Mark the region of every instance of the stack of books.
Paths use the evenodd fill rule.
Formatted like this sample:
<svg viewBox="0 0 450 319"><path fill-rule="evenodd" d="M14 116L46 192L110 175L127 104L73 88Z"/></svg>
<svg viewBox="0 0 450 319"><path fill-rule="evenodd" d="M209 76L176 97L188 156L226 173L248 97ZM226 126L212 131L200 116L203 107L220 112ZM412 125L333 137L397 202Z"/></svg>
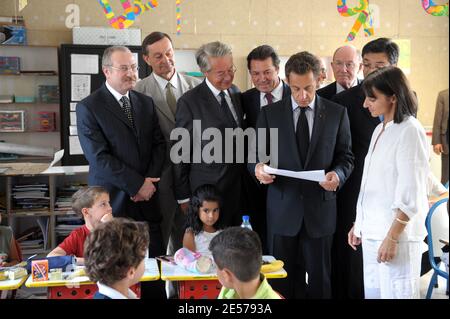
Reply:
<svg viewBox="0 0 450 319"><path fill-rule="evenodd" d="M13 201L14 205L14 209L27 210L48 210L49 206L48 185L46 184L28 184L24 185L17 185L13 186L12 193Z"/></svg>

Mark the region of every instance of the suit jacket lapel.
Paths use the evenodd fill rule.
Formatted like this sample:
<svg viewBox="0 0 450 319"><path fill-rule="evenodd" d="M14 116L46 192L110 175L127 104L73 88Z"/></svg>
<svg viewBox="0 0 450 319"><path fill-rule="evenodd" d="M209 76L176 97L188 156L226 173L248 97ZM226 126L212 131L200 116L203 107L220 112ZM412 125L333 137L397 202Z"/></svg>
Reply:
<svg viewBox="0 0 450 319"><path fill-rule="evenodd" d="M306 168L318 143L324 126L326 116L325 108L321 101L321 98L316 94L315 108L313 129L307 156L305 166L304 168Z"/></svg>
<svg viewBox="0 0 450 319"><path fill-rule="evenodd" d="M200 88L203 92L202 97L204 101L208 107L208 109L212 116L223 120L222 111L221 113L220 108L221 106L211 90L209 88L205 81L203 81L199 86L201 87Z"/></svg>
<svg viewBox="0 0 450 319"><path fill-rule="evenodd" d="M290 89L288 85L283 81L283 90L282 99L284 99L290 96L291 92L290 94Z"/></svg>
<svg viewBox="0 0 450 319"><path fill-rule="evenodd" d="M303 169L303 164L301 163L297 141L293 118L292 102L290 98L283 101L283 106L284 110L283 123L280 123L280 128L286 127L288 131L287 138L289 139L286 141L287 145L295 145L295 151L293 155L297 166ZM285 124L289 122L291 124ZM280 140L276 142L281 142Z"/></svg>
<svg viewBox="0 0 450 319"><path fill-rule="evenodd" d="M239 122L234 124L238 126L236 127L242 127L243 117L243 113L241 109L240 96L241 95L237 92L235 90L232 86L228 91L230 95L236 114Z"/></svg>
<svg viewBox="0 0 450 319"><path fill-rule="evenodd" d="M109 110L117 117L122 121L132 130L133 130L133 128L130 122L126 116L119 103L109 91L106 86L107 85L103 84L102 89L103 93L105 97L107 109Z"/></svg>
<svg viewBox="0 0 450 319"><path fill-rule="evenodd" d="M152 91L154 99L162 102L156 103L155 101L155 107L162 113L174 124L175 124L175 118L166 101L165 96L165 92L162 92L160 87L153 75L152 74L149 78L151 91Z"/></svg>
<svg viewBox="0 0 450 319"><path fill-rule="evenodd" d="M135 128L135 132L138 137L141 136L141 130L143 125L147 125L149 124L145 122L147 118L143 113L143 107L140 102L136 95L133 91L130 91L130 97L133 113L133 119Z"/></svg>

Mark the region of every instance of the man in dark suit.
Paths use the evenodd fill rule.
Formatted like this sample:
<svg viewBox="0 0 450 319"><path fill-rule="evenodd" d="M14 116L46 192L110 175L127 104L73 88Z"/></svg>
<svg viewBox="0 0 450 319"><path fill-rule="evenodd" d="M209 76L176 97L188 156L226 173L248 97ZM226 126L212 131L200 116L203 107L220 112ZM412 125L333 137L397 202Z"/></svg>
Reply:
<svg viewBox="0 0 450 319"><path fill-rule="evenodd" d="M256 122L259 114L262 107L279 101L282 99L290 96L290 91L289 87L279 76L279 68L280 60L274 49L268 45L262 45L251 51L247 57L247 64L254 88L248 90L242 94L242 101L243 107L246 117L246 122L248 127L255 128Z"/></svg>
<svg viewBox="0 0 450 319"><path fill-rule="evenodd" d="M182 210L186 211L192 192L198 187L204 184L213 184L218 188L222 196L222 202L219 220L226 226L236 225L240 224L242 193L242 178L245 171L244 154L241 154L242 163L237 162L237 153L233 150L224 151L227 142L234 142L235 138L226 139L225 131L243 127L243 113L241 105L241 95L239 89L232 84L236 69L234 65L231 48L226 44L219 42L213 42L201 46L196 53L196 59L201 71L205 74L206 78L201 84L184 94L177 102L176 121L175 129L171 135L171 139L177 141L171 148L171 159L174 163L175 193ZM189 155L178 158L178 147L184 147L190 150ZM189 133L189 139L184 139L182 134L176 135L181 131Z"/></svg>
<svg viewBox="0 0 450 319"><path fill-rule="evenodd" d="M165 158L165 142L159 126L154 104L152 98L132 90L136 82L138 67L132 53L126 47L117 46L107 48L104 53L102 61L102 66L107 82L99 89L78 103L76 110L77 114L77 125L81 146L89 163L89 185L97 185L105 187L109 191L114 217L126 217L139 221L147 221L149 228L150 239L149 252L150 257L164 254L160 227L161 217L157 199L154 195L156 191L156 184L159 180Z"/></svg>
<svg viewBox="0 0 450 319"><path fill-rule="evenodd" d="M272 150L267 164L282 169L297 171L322 170L326 172L324 181L316 182L280 176L273 176L264 172L264 163L248 164L249 169L261 183L268 184L267 205L267 215L269 252L278 259L284 260L289 280L278 280L271 285L286 298L331 298L331 285L330 281L332 236L335 230L336 220L336 192L345 182L353 169L353 156L351 152L351 141L349 124L345 108L330 101L319 97L316 93L320 71L320 63L315 56L305 51L292 55L286 64L286 76L292 93L290 98L277 102L262 109L256 127L265 129L265 135L257 130L257 145L261 143L260 139L266 137L266 150ZM258 159L267 152L258 149ZM271 153L276 145L279 153ZM308 285L305 280L306 271L308 275ZM279 133L273 134L274 128Z"/></svg>
<svg viewBox="0 0 450 319"><path fill-rule="evenodd" d="M338 194L337 202L338 206L338 215L336 231L333 243L333 252L332 275L333 297L341 299L360 299L364 297L362 252L360 247L354 252L347 242L347 235L352 226L356 216L356 206L361 184L365 156L366 156L374 129L380 123L380 119L372 117L367 109L363 107L365 96L360 84L332 97L333 101L346 107L349 118L352 141L352 150L355 157L355 166L351 175ZM380 38L366 44L362 51L364 77L379 68L398 64L399 50L397 44L386 38Z"/></svg>
<svg viewBox="0 0 450 319"><path fill-rule="evenodd" d="M289 87L279 76L279 68L280 60L274 49L268 45L262 45L251 51L247 57L247 64L254 88L248 90L242 94L242 104L246 118L247 127L255 128L257 119L261 109L267 105L280 101L281 99L289 97L291 93ZM247 204L246 210L249 215L253 230L257 232L261 240L264 252L267 250L266 235L266 204L267 186L257 183L254 179L248 178L245 183L249 195L246 202Z"/></svg>
<svg viewBox="0 0 450 319"><path fill-rule="evenodd" d="M317 93L320 96L330 100L335 95L359 84L360 80L356 77L362 68L361 55L355 47L348 45L337 48L333 55L333 59L331 63L332 68L335 80L336 81L318 90Z"/></svg>

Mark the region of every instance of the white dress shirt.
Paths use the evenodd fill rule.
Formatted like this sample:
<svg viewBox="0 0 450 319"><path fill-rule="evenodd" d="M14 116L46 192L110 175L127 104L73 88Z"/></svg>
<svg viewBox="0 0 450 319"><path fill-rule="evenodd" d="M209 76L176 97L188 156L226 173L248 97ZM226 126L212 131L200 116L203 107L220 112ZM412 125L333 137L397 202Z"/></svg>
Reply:
<svg viewBox="0 0 450 319"><path fill-rule="evenodd" d="M168 82L170 82L172 86L172 90L175 96L176 100L178 100L182 95L181 86L181 82L180 84L178 73L175 71L170 81L167 81L167 80L158 75L153 72L152 71L152 75L155 79L162 93L165 99L165 95L167 84Z"/></svg>
<svg viewBox="0 0 450 319"><path fill-rule="evenodd" d="M365 161L360 191L357 204L357 212L354 230L356 236L374 240L383 240L396 217L398 208L410 218L405 229L399 237L399 241L421 241L426 236L425 219L428 211L427 188L427 179L429 172L429 149L424 129L418 120L410 116L401 123L396 124L392 121L387 123L383 132L383 123L379 124L374 131Z"/></svg>
<svg viewBox="0 0 450 319"><path fill-rule="evenodd" d="M124 296L123 294L116 290L99 282L97 282L98 289L99 293L111 298L112 299L138 299L137 296L132 290L128 289L128 296Z"/></svg>
<svg viewBox="0 0 450 319"><path fill-rule="evenodd" d="M238 123L238 119L236 111L230 95L229 94L228 90L224 90L225 94L225 98L227 102L234 119L235 119L236 123ZM221 103L221 98L219 94L221 93L221 91L214 87L208 79L209 78L205 78L206 82L207 85L212 92L215 97L219 103L219 106Z"/></svg>
<svg viewBox="0 0 450 319"><path fill-rule="evenodd" d="M306 112L305 114L307 119L309 131L309 136L311 140L314 122L315 104L315 96L309 105L308 104L309 108L304 112ZM293 113L294 128L296 129L298 120L300 115L300 111L299 106L291 94L292 107Z"/></svg>
<svg viewBox="0 0 450 319"><path fill-rule="evenodd" d="M336 83L336 94L340 93L348 89L345 88L337 82ZM351 84L349 88L350 88L354 87L358 85L358 79L356 78L352 84Z"/></svg>
<svg viewBox="0 0 450 319"><path fill-rule="evenodd" d="M279 83L277 87L271 92L270 92L272 95L272 104L281 100L283 95L283 81L280 79L279 78ZM261 108L269 104L268 103L266 96L266 93L262 92L260 92L260 106Z"/></svg>
<svg viewBox="0 0 450 319"><path fill-rule="evenodd" d="M129 90L125 95L123 95L110 86L108 82L106 81L105 83L107 88L117 101L120 105L122 108L123 104L121 100L122 97L125 96L130 100L129 94ZM131 100L130 103L131 105Z"/></svg>

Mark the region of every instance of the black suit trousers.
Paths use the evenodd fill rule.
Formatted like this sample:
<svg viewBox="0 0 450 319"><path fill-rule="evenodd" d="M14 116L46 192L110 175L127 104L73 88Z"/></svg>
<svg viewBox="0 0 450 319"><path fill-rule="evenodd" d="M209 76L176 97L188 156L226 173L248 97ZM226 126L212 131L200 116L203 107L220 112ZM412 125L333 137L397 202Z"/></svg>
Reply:
<svg viewBox="0 0 450 319"><path fill-rule="evenodd" d="M284 279L275 280L271 282L272 287L286 298L290 299L294 298L299 299L331 299L331 283L330 279L331 269L331 250L333 235L316 238L310 238L303 224L299 233L295 237L274 235L273 239L274 243L273 248L273 254L276 259L280 259L284 261L284 269L288 272L288 277ZM306 283L306 273L309 275Z"/></svg>

